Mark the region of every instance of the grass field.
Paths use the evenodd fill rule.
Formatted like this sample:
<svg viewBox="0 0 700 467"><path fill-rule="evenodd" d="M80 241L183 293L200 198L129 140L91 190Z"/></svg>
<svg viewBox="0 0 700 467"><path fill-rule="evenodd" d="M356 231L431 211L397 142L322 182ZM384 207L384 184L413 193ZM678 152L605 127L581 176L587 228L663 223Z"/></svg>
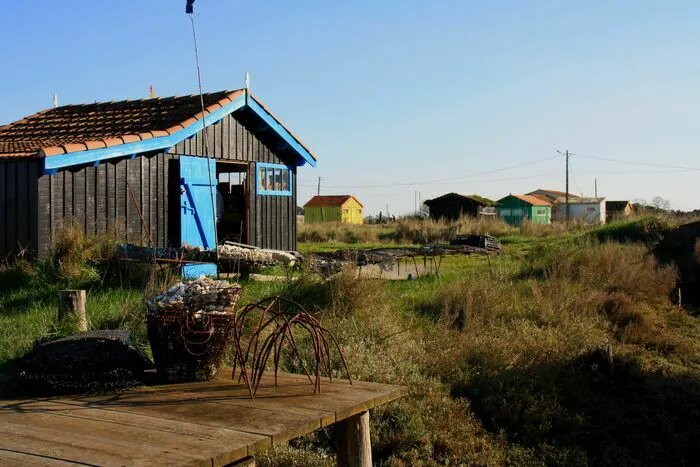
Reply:
<svg viewBox="0 0 700 467"><path fill-rule="evenodd" d="M243 304L271 295L285 295L302 303L336 334L346 355L354 378L408 385L410 396L372 412L374 460L380 465L687 465L699 462L696 446L700 435L700 320L694 310L680 309L671 301L676 280L674 267L658 264L646 247L662 221L649 219L599 228L529 232L510 228L500 232L506 254L490 260L482 256L445 257L440 278L428 277L410 281L359 280L354 273L344 273L325 282L306 272L295 282L243 282ZM56 324L55 296L59 288L78 287L88 288L88 312L92 327L127 327L145 347L143 289L155 287L145 273L106 273L81 256L76 265L59 274L56 267L16 266L0 271L0 362L4 363L28 350L36 338L70 331ZM260 465L334 465L331 431L321 431L259 456ZM347 244L333 234L300 244L301 252L412 243L417 238L382 225L385 236L355 230L356 241ZM415 232L430 231L434 226L411 226ZM298 369L287 361L287 370ZM449 226L454 232L466 227Z"/></svg>

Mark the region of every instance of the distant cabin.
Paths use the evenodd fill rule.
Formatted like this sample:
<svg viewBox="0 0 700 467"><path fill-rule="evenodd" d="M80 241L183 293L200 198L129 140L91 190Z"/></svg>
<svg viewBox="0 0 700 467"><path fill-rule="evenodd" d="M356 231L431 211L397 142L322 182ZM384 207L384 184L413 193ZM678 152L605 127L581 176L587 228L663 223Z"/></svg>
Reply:
<svg viewBox="0 0 700 467"><path fill-rule="evenodd" d="M633 214L633 208L632 203L628 200L624 200L620 201L606 201L605 205L606 213L606 219L608 222L615 219L628 217Z"/></svg>
<svg viewBox="0 0 700 467"><path fill-rule="evenodd" d="M476 217L480 215L493 215L495 212L494 208L496 203L494 201L475 195L462 195L455 193L448 193L439 197L430 200L426 200L424 204L429 207L430 218L434 219L455 220L463 216L467 216Z"/></svg>
<svg viewBox="0 0 700 467"><path fill-rule="evenodd" d="M528 196L535 196L548 202L554 204L558 199L562 198L566 198L566 192L557 190L543 189L539 188L537 190L527 193ZM569 200L580 198L580 197L569 192Z"/></svg>
<svg viewBox="0 0 700 467"><path fill-rule="evenodd" d="M583 197L569 193L568 197L569 207L569 220L592 224L602 224L606 222L606 206L605 199L601 197ZM552 204L552 219L556 221L566 221L566 192L554 190L539 189L527 194L530 196L534 196Z"/></svg>
<svg viewBox="0 0 700 467"><path fill-rule="evenodd" d="M308 201L304 206L304 223L337 222L353 224L363 224L363 206L353 195L332 195L330 196L315 196Z"/></svg>
<svg viewBox="0 0 700 467"><path fill-rule="evenodd" d="M510 195L501 199L497 202L496 215L507 223L514 226L520 226L526 220L538 224L551 224L551 219L552 207L551 203L537 197L528 195Z"/></svg>
<svg viewBox="0 0 700 467"><path fill-rule="evenodd" d="M116 232L122 242L155 247L179 247L184 244L214 249L216 240L232 240L266 248L296 250L297 173L300 166L316 166L316 157L247 89L203 94L204 115L199 95L62 106L45 110L0 128L0 257L4 258L25 250L37 258L46 257L64 226L76 226L89 235Z"/></svg>
<svg viewBox="0 0 700 467"><path fill-rule="evenodd" d="M569 219L573 221L591 224L604 224L606 221L606 204L604 198L592 198L576 197L569 199ZM557 221L566 221L566 202L565 198L559 198L553 205L553 219Z"/></svg>

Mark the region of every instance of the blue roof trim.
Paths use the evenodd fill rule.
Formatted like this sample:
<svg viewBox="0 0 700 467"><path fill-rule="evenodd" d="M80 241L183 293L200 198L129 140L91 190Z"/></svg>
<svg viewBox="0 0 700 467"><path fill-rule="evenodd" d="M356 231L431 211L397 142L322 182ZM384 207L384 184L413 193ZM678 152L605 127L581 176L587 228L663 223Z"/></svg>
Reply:
<svg viewBox="0 0 700 467"><path fill-rule="evenodd" d="M88 164L97 165L102 161L122 157L133 157L137 154L152 151L167 149L192 136L203 129L200 120L169 136L158 137L147 140L123 144L109 147L76 152L66 154L43 157L43 173L52 174L63 168ZM313 167L317 165L316 161L308 150L295 139L288 130L268 112L246 91L232 102L205 116L205 126L208 127L217 123L230 114L244 107L250 108L286 142L293 150L299 154L301 165L307 162Z"/></svg>
<svg viewBox="0 0 700 467"><path fill-rule="evenodd" d="M254 96L250 96L250 99L247 99L247 107L254 111L257 115L263 119L267 125L271 128L283 138L285 142L299 154L305 163L309 163L313 167L317 167L317 162L312 155L281 123L262 106L257 101ZM300 165L304 165L303 161Z"/></svg>

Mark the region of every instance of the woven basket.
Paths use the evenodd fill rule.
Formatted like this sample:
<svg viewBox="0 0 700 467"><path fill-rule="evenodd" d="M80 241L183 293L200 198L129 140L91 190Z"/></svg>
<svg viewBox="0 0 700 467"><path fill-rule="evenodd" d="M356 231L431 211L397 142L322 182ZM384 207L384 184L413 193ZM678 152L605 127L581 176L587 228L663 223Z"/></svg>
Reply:
<svg viewBox="0 0 700 467"><path fill-rule="evenodd" d="M240 292L240 288L228 290L221 298L229 312L208 313L199 311L201 306L188 303L178 308L160 308L156 310L151 309L147 317L147 331L156 369L160 378L167 382L202 381L213 379L221 365L232 338L235 315L233 308Z"/></svg>
<svg viewBox="0 0 700 467"><path fill-rule="evenodd" d="M185 310L157 315L149 315L147 320L148 336L158 376L168 382L201 381L213 379L221 365L232 336L235 314L204 314L201 319L195 318L193 313Z"/></svg>

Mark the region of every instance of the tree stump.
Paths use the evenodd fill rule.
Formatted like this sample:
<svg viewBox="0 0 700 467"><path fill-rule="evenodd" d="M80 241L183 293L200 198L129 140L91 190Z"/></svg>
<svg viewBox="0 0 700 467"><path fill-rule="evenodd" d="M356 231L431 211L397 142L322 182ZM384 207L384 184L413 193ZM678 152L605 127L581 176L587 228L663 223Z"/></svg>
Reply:
<svg viewBox="0 0 700 467"><path fill-rule="evenodd" d="M372 467L372 461L369 412L365 411L340 422L338 428L337 465L343 467Z"/></svg>
<svg viewBox="0 0 700 467"><path fill-rule="evenodd" d="M86 302L86 290L61 290L59 293L59 310L58 317L60 322L63 322L67 319L76 320L79 331L87 331Z"/></svg>

